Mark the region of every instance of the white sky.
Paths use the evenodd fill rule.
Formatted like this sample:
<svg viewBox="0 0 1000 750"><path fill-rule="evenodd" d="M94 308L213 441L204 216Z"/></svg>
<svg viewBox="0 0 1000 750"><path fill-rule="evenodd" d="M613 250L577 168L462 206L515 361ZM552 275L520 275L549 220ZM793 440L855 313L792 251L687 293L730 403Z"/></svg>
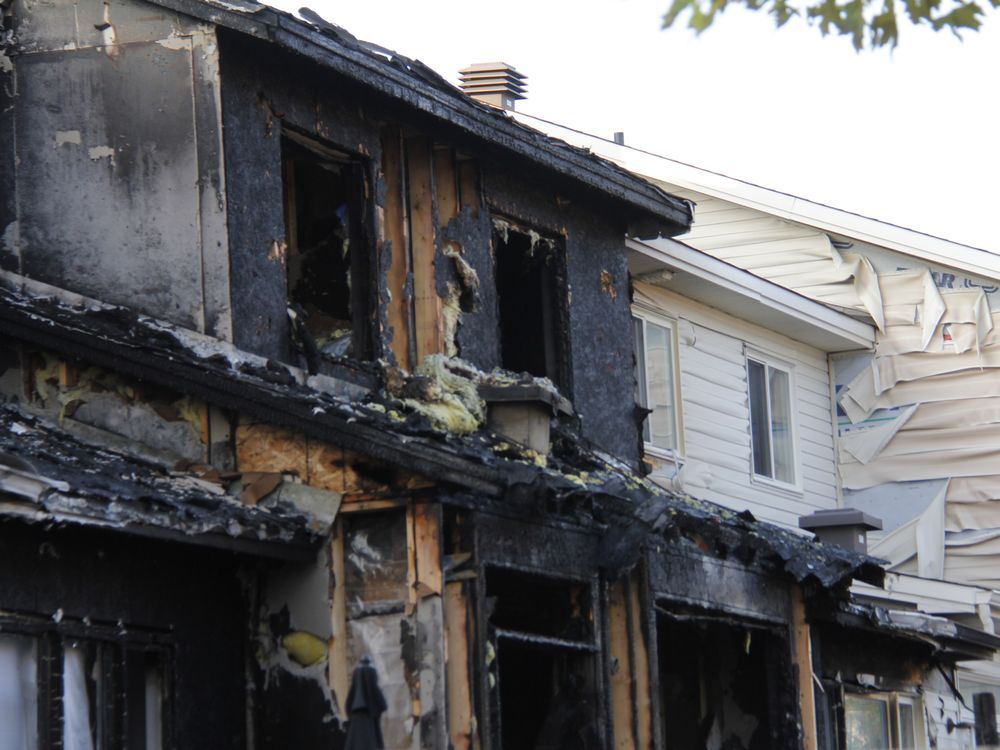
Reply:
<svg viewBox="0 0 1000 750"><path fill-rule="evenodd" d="M456 83L458 69L474 62L504 60L528 76L528 97L517 110L609 138L614 131L625 131L626 144L836 207L1000 253L1000 11L987 15L983 29L958 40L950 33L913 28L901 20L901 41L897 50L855 53L847 38L826 37L797 19L778 32L767 15L730 8L701 38L682 28L661 32L660 19L670 0L508 0L486 3L475 0L308 0L310 8L359 37L419 59ZM292 11L304 3L296 0L272 0L272 4Z"/></svg>

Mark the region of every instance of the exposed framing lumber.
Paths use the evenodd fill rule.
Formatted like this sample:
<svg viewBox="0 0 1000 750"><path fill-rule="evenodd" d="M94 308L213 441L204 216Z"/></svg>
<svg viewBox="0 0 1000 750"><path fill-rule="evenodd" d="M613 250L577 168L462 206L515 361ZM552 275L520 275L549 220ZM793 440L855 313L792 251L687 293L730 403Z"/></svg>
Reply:
<svg viewBox="0 0 1000 750"><path fill-rule="evenodd" d="M446 669L449 737L453 750L473 750L473 711L470 679L469 638L469 598L466 593L466 582L455 581L446 584L445 602L446 650Z"/></svg>
<svg viewBox="0 0 1000 750"><path fill-rule="evenodd" d="M346 606L346 582L344 562L344 538L342 521L338 519L333 526L330 545L332 580L331 603L331 636L329 648L328 679L330 687L336 698L337 706L342 718L347 718L347 702L349 675Z"/></svg>
<svg viewBox="0 0 1000 750"><path fill-rule="evenodd" d="M404 198L404 187L406 180L402 141L399 129L394 126L383 130L382 141L383 174L386 188L384 209L380 240L382 249L391 253L385 279L387 316L388 325L392 328L391 350L399 366L411 370L413 366L413 302L408 293L408 281L412 268L408 237L406 202Z"/></svg>
<svg viewBox="0 0 1000 750"><path fill-rule="evenodd" d="M794 585L792 593L792 658L796 668L798 683L798 692L803 740L803 750L817 750L818 746L816 722L815 697L813 685L812 655L810 627L806 617L806 610L801 588Z"/></svg>
<svg viewBox="0 0 1000 750"><path fill-rule="evenodd" d="M416 364L422 362L427 355L444 352L442 301L437 292L435 265L438 230L434 202L435 189L432 157L430 140L423 137L406 138L406 161L408 190L410 241L412 260L414 323L416 350Z"/></svg>

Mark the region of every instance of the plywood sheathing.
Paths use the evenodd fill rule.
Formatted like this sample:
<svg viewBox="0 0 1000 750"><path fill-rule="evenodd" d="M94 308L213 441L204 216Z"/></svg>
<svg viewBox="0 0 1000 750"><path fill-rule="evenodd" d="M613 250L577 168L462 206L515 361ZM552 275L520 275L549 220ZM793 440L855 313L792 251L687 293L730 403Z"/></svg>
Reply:
<svg viewBox="0 0 1000 750"><path fill-rule="evenodd" d="M297 432L260 422L243 421L236 428L237 469L242 472L287 473L296 474L305 484L344 495L345 504L371 499L428 486L427 480L418 475L393 470L383 471L362 456L329 443L308 438Z"/></svg>

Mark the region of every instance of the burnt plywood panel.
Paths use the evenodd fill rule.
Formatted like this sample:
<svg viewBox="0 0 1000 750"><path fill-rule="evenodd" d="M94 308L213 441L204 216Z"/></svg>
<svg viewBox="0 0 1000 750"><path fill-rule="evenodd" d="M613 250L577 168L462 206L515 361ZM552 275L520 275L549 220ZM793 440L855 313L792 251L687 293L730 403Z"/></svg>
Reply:
<svg viewBox="0 0 1000 750"><path fill-rule="evenodd" d="M650 587L655 597L688 603L705 608L780 623L787 623L791 616L790 590L785 582L742 566L733 561L698 555L683 555L663 549L647 553Z"/></svg>
<svg viewBox="0 0 1000 750"><path fill-rule="evenodd" d="M197 330L204 326L201 272L198 181L199 177L194 127L192 50L188 44L168 46L137 43L116 59L103 50L91 49L27 55L17 60L19 103L16 112L20 249L25 275L113 303L124 304Z"/></svg>

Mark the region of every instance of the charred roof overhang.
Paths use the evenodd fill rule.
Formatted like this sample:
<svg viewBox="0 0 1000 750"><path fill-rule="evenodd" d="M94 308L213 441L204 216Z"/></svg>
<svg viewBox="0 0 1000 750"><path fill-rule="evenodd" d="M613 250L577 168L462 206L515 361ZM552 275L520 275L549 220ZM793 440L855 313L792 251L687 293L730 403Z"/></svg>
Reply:
<svg viewBox="0 0 1000 750"><path fill-rule="evenodd" d="M682 234L688 230L693 218L691 202L671 195L646 180L602 158L522 124L488 106L475 101L423 63L357 39L343 29L317 20L314 25L287 13L252 2L238 0L224 3L207 0L151 0L155 4L287 49L449 128L454 128L489 146L530 162L622 204L629 235L643 239Z"/></svg>
<svg viewBox="0 0 1000 750"><path fill-rule="evenodd" d="M84 442L37 417L9 405L0 405L0 518L57 526L96 528L129 535L222 550L257 557L302 561L313 560L324 534L311 528L310 519L285 503L269 508L247 506L208 482L183 473L167 471L147 461Z"/></svg>
<svg viewBox="0 0 1000 750"><path fill-rule="evenodd" d="M565 460L550 455L551 467L506 457L500 439L486 433L460 437L439 431L417 420L393 420L384 413L390 401L373 410L362 403L357 385L346 397L300 382L288 367L239 351L230 345L121 308L79 298L72 304L56 289L10 275L0 280L0 331L26 343L177 391L338 446L460 489L473 499L471 506L514 509L523 517L537 512L554 521L571 517L601 533L600 565L614 576L636 565L645 549L678 542L702 546L707 539L709 554L753 557L760 569L772 575L788 576L801 584L846 591L852 577L880 586L883 572L875 560L840 549L704 501L665 491L635 476L612 457L577 446ZM20 286L48 288L46 297L26 292Z"/></svg>
<svg viewBox="0 0 1000 750"><path fill-rule="evenodd" d="M992 660L1000 647L1000 636L980 631L944 618L916 611L891 610L883 607L862 605L852 603L838 606L829 611L817 613L818 619L833 623L842 627L876 633L909 641L929 648L939 660L950 663L979 660Z"/></svg>

